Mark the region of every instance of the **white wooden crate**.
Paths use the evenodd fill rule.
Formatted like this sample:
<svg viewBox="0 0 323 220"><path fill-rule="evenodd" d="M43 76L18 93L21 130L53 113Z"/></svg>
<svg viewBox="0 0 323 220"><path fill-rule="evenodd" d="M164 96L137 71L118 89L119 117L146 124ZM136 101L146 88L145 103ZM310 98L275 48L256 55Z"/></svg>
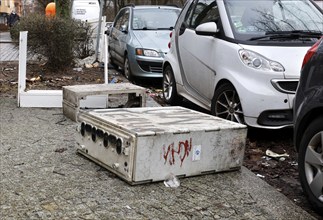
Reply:
<svg viewBox="0 0 323 220"><path fill-rule="evenodd" d="M83 85L63 86L63 111L64 115L74 121L77 121L77 117L81 107L86 108L107 108L107 104L108 95L121 94L128 94L128 102L130 102L134 99L138 99L139 106L146 106L146 92L145 88L129 83L119 83L117 84L95 84Z"/></svg>

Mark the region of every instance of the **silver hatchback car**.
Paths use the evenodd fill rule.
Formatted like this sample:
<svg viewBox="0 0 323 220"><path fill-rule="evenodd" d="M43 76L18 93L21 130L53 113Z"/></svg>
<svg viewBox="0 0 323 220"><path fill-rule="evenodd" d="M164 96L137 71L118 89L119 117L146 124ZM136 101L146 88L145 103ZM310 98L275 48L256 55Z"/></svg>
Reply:
<svg viewBox="0 0 323 220"><path fill-rule="evenodd" d="M124 71L125 76L130 80L134 77L147 77L151 78L162 77L162 65L164 56L168 51L169 35L174 26L181 9L173 6L128 6L121 9L118 13L111 28L110 28L108 49L110 58L110 63L115 67L121 67Z"/></svg>

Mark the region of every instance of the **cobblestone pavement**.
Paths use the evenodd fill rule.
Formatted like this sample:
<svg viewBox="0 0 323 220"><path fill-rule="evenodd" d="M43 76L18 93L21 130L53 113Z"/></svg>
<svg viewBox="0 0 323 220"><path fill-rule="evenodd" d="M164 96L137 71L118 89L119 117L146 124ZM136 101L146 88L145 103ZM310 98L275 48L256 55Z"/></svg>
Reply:
<svg viewBox="0 0 323 220"><path fill-rule="evenodd" d="M177 188L168 188L161 182L135 186L131 186L106 170L76 153L74 136L76 136L76 123L64 117L60 108L17 108L17 100L12 98L0 97L0 137L1 141L0 150L0 219L144 219L285 219L313 219L310 215L294 204L288 199L244 167L238 171L180 179L181 185Z"/></svg>

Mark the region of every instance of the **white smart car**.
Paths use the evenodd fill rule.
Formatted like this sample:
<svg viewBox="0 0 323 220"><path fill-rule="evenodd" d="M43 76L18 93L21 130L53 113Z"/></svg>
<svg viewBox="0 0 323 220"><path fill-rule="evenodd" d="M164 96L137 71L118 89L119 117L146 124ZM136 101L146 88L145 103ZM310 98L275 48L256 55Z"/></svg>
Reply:
<svg viewBox="0 0 323 220"><path fill-rule="evenodd" d="M168 103L177 104L178 98L183 97L200 106L211 111L215 115L233 121L246 124L252 127L275 129L292 126L293 122L292 106L295 93L298 84L303 57L308 49L319 39L323 32L323 12L313 1L305 0L188 0L183 8L172 33L169 45L170 49L164 60L163 67L163 92L164 98Z"/></svg>

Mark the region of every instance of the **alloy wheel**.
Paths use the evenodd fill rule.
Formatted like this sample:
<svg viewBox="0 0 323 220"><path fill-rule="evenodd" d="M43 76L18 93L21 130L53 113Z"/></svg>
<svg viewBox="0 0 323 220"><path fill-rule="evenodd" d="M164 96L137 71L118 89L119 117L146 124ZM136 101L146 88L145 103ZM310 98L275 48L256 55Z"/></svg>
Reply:
<svg viewBox="0 0 323 220"><path fill-rule="evenodd" d="M244 117L240 99L235 89L231 85L227 84L220 88L219 89L220 91L215 100L214 113L217 116L231 121L236 122L243 124L244 124Z"/></svg>
<svg viewBox="0 0 323 220"><path fill-rule="evenodd" d="M174 81L172 72L170 70L166 70L164 74L163 81L163 90L164 96L166 100L170 100L171 99L174 85Z"/></svg>
<svg viewBox="0 0 323 220"><path fill-rule="evenodd" d="M304 166L305 175L309 186L311 190L314 195L319 201L323 202L323 131L319 132L313 136L308 144L305 155Z"/></svg>

